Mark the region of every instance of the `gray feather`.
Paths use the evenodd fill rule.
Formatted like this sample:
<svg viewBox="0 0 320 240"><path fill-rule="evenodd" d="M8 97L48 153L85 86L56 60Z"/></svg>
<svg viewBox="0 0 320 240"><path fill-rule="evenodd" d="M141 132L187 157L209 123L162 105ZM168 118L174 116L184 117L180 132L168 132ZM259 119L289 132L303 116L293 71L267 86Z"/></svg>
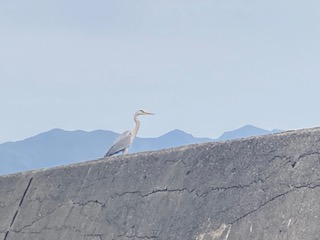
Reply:
<svg viewBox="0 0 320 240"><path fill-rule="evenodd" d="M116 140L110 148L108 152L104 155L106 156L104 157L111 156L118 153L122 151L125 151L131 145L131 141L132 133L131 131L127 131L123 133L116 139Z"/></svg>

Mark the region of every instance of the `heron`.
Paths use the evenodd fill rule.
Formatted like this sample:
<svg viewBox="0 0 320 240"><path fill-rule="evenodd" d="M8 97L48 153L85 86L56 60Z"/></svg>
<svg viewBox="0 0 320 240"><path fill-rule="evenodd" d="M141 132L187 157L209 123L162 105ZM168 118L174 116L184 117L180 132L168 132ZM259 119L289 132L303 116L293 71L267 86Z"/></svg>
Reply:
<svg viewBox="0 0 320 240"><path fill-rule="evenodd" d="M127 154L128 150L137 134L140 126L140 122L138 118L138 116L143 115L154 115L154 113L147 112L143 110L138 110L134 115L135 128L131 131L127 131L121 134L116 140L110 148L108 152L106 153L104 157L106 157L114 155L118 153L122 152L123 155Z"/></svg>

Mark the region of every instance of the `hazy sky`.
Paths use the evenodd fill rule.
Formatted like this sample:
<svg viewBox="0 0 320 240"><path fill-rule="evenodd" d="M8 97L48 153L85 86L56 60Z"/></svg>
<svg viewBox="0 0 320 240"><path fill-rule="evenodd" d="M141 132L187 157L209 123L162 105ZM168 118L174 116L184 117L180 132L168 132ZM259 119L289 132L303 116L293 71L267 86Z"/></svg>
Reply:
<svg viewBox="0 0 320 240"><path fill-rule="evenodd" d="M247 0L210 0L206 1L176 0L118 0L114 1L54 0L5 0L0 2L0 122L0 142L19 140L54 128L90 130L104 129L122 132L133 127L132 114L140 108L157 113L157 116L143 117L139 137L156 137L177 128L197 136L217 137L225 131L236 129L248 123L266 129L293 129L320 126L320 24L320 0L269 0L265 1Z"/></svg>

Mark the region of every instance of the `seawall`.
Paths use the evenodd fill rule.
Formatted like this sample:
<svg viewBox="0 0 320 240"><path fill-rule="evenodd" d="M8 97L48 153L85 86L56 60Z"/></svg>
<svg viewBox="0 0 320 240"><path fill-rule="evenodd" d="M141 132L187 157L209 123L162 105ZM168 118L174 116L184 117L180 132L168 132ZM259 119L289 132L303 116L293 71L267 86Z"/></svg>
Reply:
<svg viewBox="0 0 320 240"><path fill-rule="evenodd" d="M230 141L199 144L166 150L113 157L78 164L3 176L0 177L0 240L110 240L114 239L125 240L151 239L214 240L258 240L262 239L279 240L312 240L320 239L320 127L271 135Z"/></svg>

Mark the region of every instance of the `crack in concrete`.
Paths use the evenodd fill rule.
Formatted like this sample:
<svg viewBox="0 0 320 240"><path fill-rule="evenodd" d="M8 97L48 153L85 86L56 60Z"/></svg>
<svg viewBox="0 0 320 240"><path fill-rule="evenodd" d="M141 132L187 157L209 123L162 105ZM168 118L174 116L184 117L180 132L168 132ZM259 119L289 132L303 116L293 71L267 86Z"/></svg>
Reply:
<svg viewBox="0 0 320 240"><path fill-rule="evenodd" d="M255 209L248 212L240 217L235 219L235 220L230 223L231 225L238 221L239 221L251 214L257 211L261 208L273 201L285 195L294 191L296 190L292 189L290 190L285 192L277 195L273 197L267 201L260 205L256 208Z"/></svg>
<svg viewBox="0 0 320 240"><path fill-rule="evenodd" d="M294 186L294 188L277 195L273 197L267 201L257 207L256 209L252 210L238 218L237 218L229 224L231 224L231 225L238 221L239 221L251 214L258 211L259 209L272 202L281 197L286 195L290 193L298 190L303 188L314 189L320 187L320 184L309 183L309 184L304 185Z"/></svg>
<svg viewBox="0 0 320 240"><path fill-rule="evenodd" d="M140 236L136 235L128 236L126 235L127 238L131 239L131 238L146 239L156 239L159 237L155 236Z"/></svg>
<svg viewBox="0 0 320 240"><path fill-rule="evenodd" d="M315 155L319 157L320 156L320 152L316 152L318 151L314 152L310 152L299 155L298 158L294 159L290 159L285 163L290 163L292 168L294 168L295 167L297 163L301 161L301 159L303 159L307 157L313 156Z"/></svg>
<svg viewBox="0 0 320 240"><path fill-rule="evenodd" d="M106 206L106 204L98 201L99 200L89 200L84 203L76 202L72 202L72 205L77 205L83 207L91 203L98 204L100 206L102 207L100 208L105 208Z"/></svg>
<svg viewBox="0 0 320 240"><path fill-rule="evenodd" d="M320 154L320 152L314 151L316 152L310 152L302 154L298 157L298 161L303 158L315 155L319 156Z"/></svg>
<svg viewBox="0 0 320 240"><path fill-rule="evenodd" d="M115 193L115 194L117 197L121 197L128 194L136 194L140 196L141 197L147 197L154 194L163 193L180 193L184 192L191 193L195 190L195 188L191 190L186 189L188 188L178 189L168 189L167 187L163 189L152 190L154 191L143 194L141 191L135 191L119 193Z"/></svg>
<svg viewBox="0 0 320 240"><path fill-rule="evenodd" d="M235 185L227 187L215 187L208 190L201 194L196 193L196 196L199 197L205 197L210 193L217 191L224 191L236 189L241 189L250 187L254 182L255 184L255 181L252 182L248 184L242 185Z"/></svg>
<svg viewBox="0 0 320 240"><path fill-rule="evenodd" d="M72 209L74 206L75 205L79 205L77 206L83 207L91 203L99 204L98 205L102 207L100 208L105 208L106 206L105 204L100 202L97 200L90 200L84 203L76 202L74 202L61 204L53 209L53 210L47 213L43 216L40 217L33 221L29 224L24 226L21 228L17 230L12 230L13 232L18 233L23 232L24 229L31 227L36 223L45 218L49 216L59 209L60 208L66 206L70 206ZM26 233L25 231L24 233Z"/></svg>
<svg viewBox="0 0 320 240"><path fill-rule="evenodd" d="M236 222L241 220L251 214L257 211L264 206L277 199L287 194L302 188L307 188L312 189L320 187L320 184L314 184L313 182L308 184L302 185L298 185L294 186L294 188L287 191L283 193L277 195L262 204L255 209L234 220L229 224L233 224ZM78 202L74 202L62 204L58 206L53 210L49 213L37 219L30 224L23 227L19 230L11 230L16 233L21 233L25 229L33 225L37 222L53 213L58 209L64 206L70 205L74 207L74 205L79 205L77 206L83 207L91 203L98 204L101 208L105 208L107 204L97 201L99 200L90 200L83 203ZM185 188L183 189L170 189L164 188L166 189L160 189L144 194L138 191L130 192L126 192L119 195L120 196L127 194L137 194L142 197L146 197L154 194L166 192L172 192L170 193L179 192L177 193L186 192L191 193L196 189L189 190ZM220 190L224 190L244 188L263 180L259 179L254 181L247 185L242 185L226 187L212 189L212 191ZM143 238L147 239L158 238L155 236L140 236L134 235L130 236L123 234L122 237L143 239ZM55 227L53 228L44 228L47 230L54 230L69 229L75 231L79 231L73 227L64 226L60 228ZM23 200L26 195L27 191L30 186L32 180L30 180L29 184L20 202L19 206L21 206ZM8 235L9 231L8 230L4 239L5 240ZM24 233L38 233L36 232L23 232ZM14 220L11 224L13 225Z"/></svg>
<svg viewBox="0 0 320 240"><path fill-rule="evenodd" d="M169 189L167 188L154 190L150 192L143 194L140 190L132 191L128 191L120 193L115 193L116 197L121 197L128 194L136 194L140 196L141 197L147 197L154 194L161 193L179 193L186 192L189 194L194 192L197 197L205 197L210 193L217 191L224 191L238 189L248 188L255 184L262 183L263 183L272 176L270 175L268 176L267 176L263 179L260 178L252 181L247 184L228 186L222 186L214 187L208 190L201 194L200 194L196 192L195 193L196 188L194 188L190 190L188 188L174 189Z"/></svg>
<svg viewBox="0 0 320 240"><path fill-rule="evenodd" d="M56 227L51 227L45 226L40 230L42 231L29 231L27 232L21 231L27 227L28 227L32 226L30 225L23 227L23 229L17 230L13 230L11 231L15 233L32 234L41 234L43 230L44 231L59 231L65 229L71 230L75 232L80 232L80 229L76 228L78 227L64 225L60 227L54 226Z"/></svg>
<svg viewBox="0 0 320 240"><path fill-rule="evenodd" d="M15 221L20 208L23 202L28 191L33 180L33 177L31 177L25 190L21 198L20 202L16 211L14 215L9 228L5 235L4 240L6 240L9 235L9 231L10 232L13 225Z"/></svg>
<svg viewBox="0 0 320 240"><path fill-rule="evenodd" d="M270 175L262 179L260 178L256 180L254 180L246 184L239 185L227 186L223 187L223 186L218 187L214 187L208 190L201 194L196 193L196 196L199 197L205 197L210 193L217 191L225 191L232 190L237 189L235 190L246 188L248 188L255 184L262 183L263 183L272 176Z"/></svg>
<svg viewBox="0 0 320 240"><path fill-rule="evenodd" d="M263 203L256 208L239 217L231 222L230 224L234 224L235 222L240 221L244 218L258 211L263 207L268 204L285 195L303 188L314 189L320 187L320 184L312 182L307 184L291 186L288 190L271 198L267 201ZM106 203L103 203L97 200L89 200L83 203L79 202L71 202L62 204L58 206L53 210L49 213L37 219L30 224L23 227L19 230L9 230L16 233L27 233L34 234L39 233L34 231L32 232L21 232L26 228L30 227L37 222L55 212L58 208L69 205L73 207L76 205L83 207L89 204L98 204L102 208L106 208ZM192 193L197 189L190 190L186 188L178 189L169 189L167 188L154 190L150 192L144 194L140 191L124 192L120 194L115 193L119 197L123 196L127 194L137 194L141 197L147 197L153 194L168 193L180 193L184 192L188 193ZM253 180L248 184L223 187L216 187L206 191L206 195L211 192L216 191L225 191L235 189L240 189L250 187L254 184L261 182L263 182L271 176L267 176L266 178L262 179ZM129 235L125 234L121 235L118 235L122 237L142 239L155 239L159 237L155 236L147 236ZM57 227L49 228L46 226L44 230L58 230L67 229L78 232L80 230L75 227L69 226ZM32 181L32 177L23 195L19 204L18 210L13 218L10 228L13 224L19 209L22 204L30 186ZM198 196L196 192L195 195L199 197L204 197L205 193ZM4 240L8 237L9 231L7 231Z"/></svg>
<svg viewBox="0 0 320 240"><path fill-rule="evenodd" d="M142 194L142 192L138 190L136 191L129 191L121 193L115 193L116 197L121 197L128 194L137 194L141 197L147 197L153 194L160 193L167 193L165 192L174 193L181 193L183 192L192 193L197 189L195 188L194 188L190 190L186 188L178 189L169 189L166 187L167 188L154 190L145 194ZM224 186L219 187L215 187L208 190L201 194L196 193L194 194L198 197L204 197L210 193L216 191L225 191L229 190L247 188L252 186L250 185L256 184L260 182L262 183L266 181L271 176L268 176L263 179L260 179L254 180L247 184L240 185L236 185L223 187Z"/></svg>
<svg viewBox="0 0 320 240"><path fill-rule="evenodd" d="M179 189L172 189L164 188L166 189L161 189L155 190L151 192L144 194L142 195L141 193L141 197L147 197L153 194L168 192L169 193L180 193L184 192L191 193L196 189L188 190L187 188Z"/></svg>
<svg viewBox="0 0 320 240"><path fill-rule="evenodd" d="M320 187L320 184L316 184L312 182L304 185L295 185L294 188L298 189L302 188L306 188L313 189Z"/></svg>
<svg viewBox="0 0 320 240"><path fill-rule="evenodd" d="M60 208L64 206L70 205L68 204L62 204L56 207L51 211L40 217L36 219L29 224L24 226L21 228L17 230L16 228L16 230L12 230L13 232L18 233L22 232L23 233L30 233L28 232L23 232L24 229L31 227L36 223L45 218L49 216L59 209Z"/></svg>
<svg viewBox="0 0 320 240"><path fill-rule="evenodd" d="M158 239L158 237L153 235L149 236L145 236L133 235L127 235L127 233L120 235L117 236L120 237L125 237L129 239L135 238L138 239Z"/></svg>

